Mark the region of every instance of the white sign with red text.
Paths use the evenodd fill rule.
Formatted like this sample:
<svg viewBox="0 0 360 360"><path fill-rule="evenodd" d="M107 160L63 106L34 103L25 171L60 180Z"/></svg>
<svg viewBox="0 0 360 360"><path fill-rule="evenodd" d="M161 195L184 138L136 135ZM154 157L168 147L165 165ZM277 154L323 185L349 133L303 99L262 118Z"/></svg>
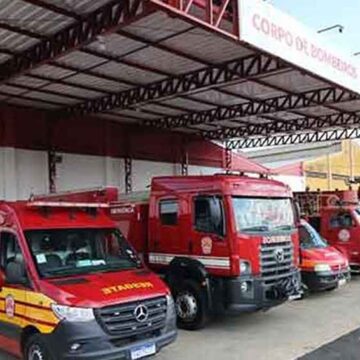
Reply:
<svg viewBox="0 0 360 360"><path fill-rule="evenodd" d="M239 4L240 40L245 42L257 48L282 59L312 73L353 91L360 93L360 70L356 62L348 56L337 49L333 45L326 41L325 36L318 33L308 28L294 18L270 5L262 0L238 0Z"/></svg>

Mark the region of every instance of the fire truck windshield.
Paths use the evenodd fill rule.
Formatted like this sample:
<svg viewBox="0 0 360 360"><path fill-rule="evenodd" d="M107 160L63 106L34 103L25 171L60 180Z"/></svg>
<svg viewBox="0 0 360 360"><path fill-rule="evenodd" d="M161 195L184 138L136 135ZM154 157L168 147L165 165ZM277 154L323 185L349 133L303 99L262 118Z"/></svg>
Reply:
<svg viewBox="0 0 360 360"><path fill-rule="evenodd" d="M136 255L119 231L112 229L88 229L58 229L34 230L26 231L25 234L36 265L41 277L46 278L73 275L126 270L135 268L139 265L139 261Z"/></svg>
<svg viewBox="0 0 360 360"><path fill-rule="evenodd" d="M314 228L309 224L305 223L306 224L302 224L299 228L300 241L301 247L304 249L319 248L324 248L328 246L326 242Z"/></svg>
<svg viewBox="0 0 360 360"><path fill-rule="evenodd" d="M254 233L276 231L288 231L294 229L295 223L293 208L291 200L287 198L286 199L278 198L255 198L233 197L233 206L235 217L237 232L245 232Z"/></svg>

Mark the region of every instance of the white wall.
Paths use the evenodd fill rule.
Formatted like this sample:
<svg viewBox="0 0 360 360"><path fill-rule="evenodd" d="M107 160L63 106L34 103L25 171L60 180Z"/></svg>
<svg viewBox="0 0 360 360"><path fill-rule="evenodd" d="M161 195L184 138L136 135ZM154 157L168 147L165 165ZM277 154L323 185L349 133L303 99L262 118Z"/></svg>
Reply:
<svg viewBox="0 0 360 360"><path fill-rule="evenodd" d="M29 198L30 194L41 194L49 192L47 153L43 151L36 151L8 148L0 148L0 199L12 200ZM109 185L118 187L121 192L125 192L125 182L124 159L96 156L61 153L62 161L57 166L56 189L60 191ZM177 164L139 160L133 160L133 191L139 191L146 190L154 176L181 175L181 166ZM280 175L273 178L288 184L295 191L305 191L305 181L304 177ZM222 172L222 169L196 166L189 166L189 175L209 175Z"/></svg>
<svg viewBox="0 0 360 360"><path fill-rule="evenodd" d="M107 157L85 155L62 153L60 155L62 159L61 163L57 163L56 189L60 191L70 190L89 187L108 186L116 186L122 188L124 187L124 169L123 160Z"/></svg>
<svg viewBox="0 0 360 360"><path fill-rule="evenodd" d="M305 191L306 186L305 177L301 176L287 175L275 175L277 176L272 176L273 179L280 181L286 184L290 187L292 191Z"/></svg>
<svg viewBox="0 0 360 360"><path fill-rule="evenodd" d="M28 198L32 193L43 193L48 191L48 180L47 157L46 152L8 148L0 148L0 199L12 200Z"/></svg>
<svg viewBox="0 0 360 360"><path fill-rule="evenodd" d="M10 200L27 199L32 194L42 194L47 193L49 188L48 177L48 160L46 151L34 151L10 148L0 148L0 199ZM59 153L62 160L57 165L56 188L61 191L102 186L117 186L121 192L125 192L125 182L124 159L97 156L63 153ZM181 175L181 166L177 164L139 160L132 160L133 190L138 191L146 190L151 182L153 176ZM222 170L207 167L189 166L189 175L204 175L217 173Z"/></svg>
<svg viewBox="0 0 360 360"><path fill-rule="evenodd" d="M177 167L175 164L159 162L148 161L138 160L134 160L132 163L133 168L132 169L132 179L133 191L137 191L146 190L151 183L151 178L155 176L159 176L176 175L177 173Z"/></svg>

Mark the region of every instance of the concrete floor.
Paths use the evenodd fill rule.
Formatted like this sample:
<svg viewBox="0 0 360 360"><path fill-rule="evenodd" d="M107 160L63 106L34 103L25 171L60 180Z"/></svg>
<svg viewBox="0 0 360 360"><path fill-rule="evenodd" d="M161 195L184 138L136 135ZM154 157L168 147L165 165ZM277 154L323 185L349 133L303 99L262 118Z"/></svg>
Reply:
<svg viewBox="0 0 360 360"><path fill-rule="evenodd" d="M265 313L246 314L236 317L218 319L209 324L207 328L196 332L180 331L178 341L162 351L155 359L162 360L204 359L209 360L255 360L292 360L313 350L355 329L360 327L360 277L356 277L345 287L332 292L313 295L302 301L288 303ZM12 360L10 355L0 355L0 360Z"/></svg>

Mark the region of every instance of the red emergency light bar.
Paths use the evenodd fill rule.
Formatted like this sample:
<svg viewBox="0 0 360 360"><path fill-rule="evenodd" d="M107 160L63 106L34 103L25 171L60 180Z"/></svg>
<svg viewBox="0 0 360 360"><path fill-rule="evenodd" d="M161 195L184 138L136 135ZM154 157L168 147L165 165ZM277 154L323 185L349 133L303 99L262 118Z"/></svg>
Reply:
<svg viewBox="0 0 360 360"><path fill-rule="evenodd" d="M108 208L110 204L102 203L95 203L75 202L64 202L60 201L60 202L39 201L33 201L28 203L27 202L27 206L32 207L66 207L91 208Z"/></svg>

